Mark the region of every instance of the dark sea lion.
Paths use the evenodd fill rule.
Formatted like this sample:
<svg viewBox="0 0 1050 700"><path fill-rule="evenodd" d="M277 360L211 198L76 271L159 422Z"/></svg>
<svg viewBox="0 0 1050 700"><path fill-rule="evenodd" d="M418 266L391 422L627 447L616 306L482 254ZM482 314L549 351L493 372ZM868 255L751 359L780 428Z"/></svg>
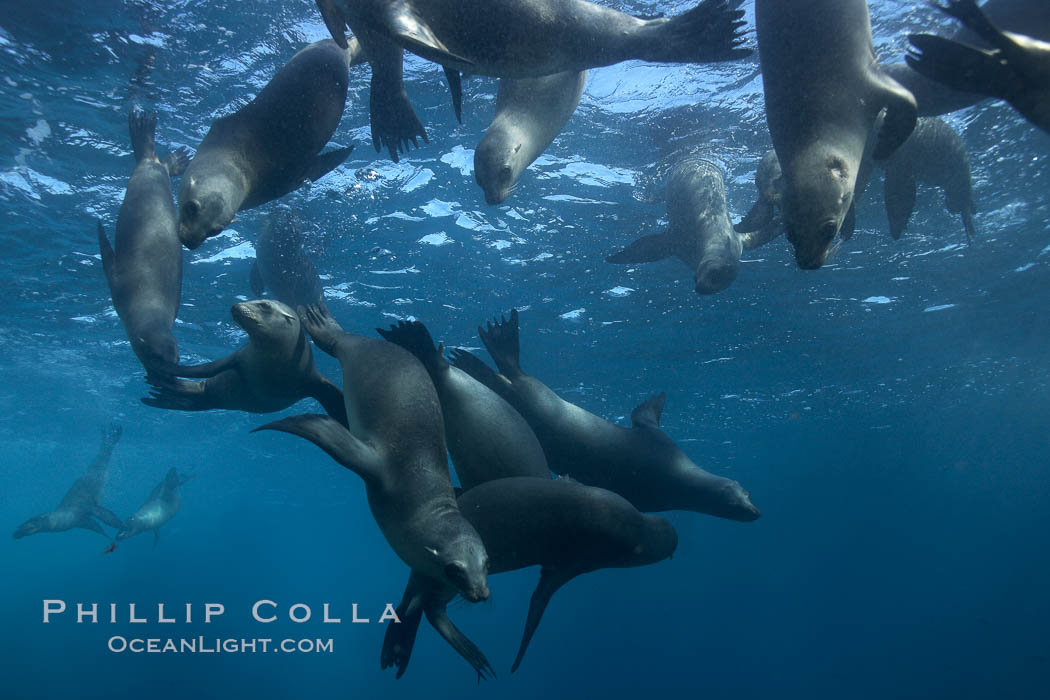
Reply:
<svg viewBox="0 0 1050 700"><path fill-rule="evenodd" d="M108 468L112 453L122 434L120 425L113 424L102 430L102 441L98 454L83 476L77 479L56 508L50 512L34 516L19 526L13 534L14 540L42 532L61 532L77 527L87 529L109 537L94 518L98 518L105 524L118 529L122 527L122 523L116 515L99 503L107 478Z"/></svg>
<svg viewBox="0 0 1050 700"><path fill-rule="evenodd" d="M315 398L332 417L344 423L346 418L341 390L319 373L314 364L312 352L297 314L289 307L273 299L235 303L231 308L232 319L248 334L249 342L229 356L203 365L165 368L167 374L184 377L207 378L197 382L177 380L161 376L149 378L152 388L151 396L141 400L152 407L189 411L223 409L262 413L280 411L307 397Z"/></svg>
<svg viewBox="0 0 1050 700"><path fill-rule="evenodd" d="M257 238L255 246L256 257L250 271L250 287L256 297L261 297L267 289L274 298L292 308L316 302L323 297L323 286L309 254L303 249L304 235L300 220L290 212L282 210L273 213Z"/></svg>
<svg viewBox="0 0 1050 700"><path fill-rule="evenodd" d="M693 271L696 293L704 295L716 293L729 287L736 278L743 244L729 221L721 168L709 161L697 158L688 158L674 165L669 175L667 190L667 202L669 225L667 232L643 237L621 251L607 257L607 262L621 264L652 262L673 256L683 261Z"/></svg>
<svg viewBox="0 0 1050 700"><path fill-rule="evenodd" d="M181 504L181 485L192 479L193 475L179 475L174 467L167 472L166 476L152 491L149 497L131 517L127 519L116 535L116 540L121 540L151 530L154 535L154 548L159 538L159 528L175 516Z"/></svg>
<svg viewBox="0 0 1050 700"><path fill-rule="evenodd" d="M255 207L289 193L308 180L315 181L339 165L351 154L352 146L320 154L336 129L345 106L352 55L329 40L322 40L309 45L297 53L275 75L250 103L232 114L215 121L189 164L178 190L179 238L188 249L195 249L207 238L218 234L232 221L237 211Z"/></svg>
<svg viewBox="0 0 1050 700"><path fill-rule="evenodd" d="M643 514L618 494L563 478L555 480L520 477L491 481L463 493L459 498L459 508L480 534L490 557L490 575L538 565L542 567L540 580L532 596L525 627L512 672L518 668L546 608L555 592L575 577L600 569L637 567L652 564L671 557L677 545L677 535L671 523L661 517ZM454 649L469 662L481 678L495 675L483 653L454 626L445 609L457 591L414 571L397 612L402 624L388 625L381 655L381 668L396 666L399 679L407 669L422 613Z"/></svg>
<svg viewBox="0 0 1050 700"><path fill-rule="evenodd" d="M552 471L618 493L643 512L689 510L740 521L753 521L761 515L738 482L708 473L695 464L658 426L666 396L659 394L640 404L632 413L632 428L617 426L561 398L545 385L522 371L519 362L518 313L512 309L510 318L478 329L482 340L500 370L498 375L471 353L458 349L452 351L453 364L498 393L519 411L532 428L540 442Z"/></svg>
<svg viewBox="0 0 1050 700"><path fill-rule="evenodd" d="M905 63L883 65L884 70L913 94L916 99L920 116L937 116L968 107L989 97L983 94L952 89L946 85L926 77L912 69ZM1045 41L1050 41L1050 9L1045 0L989 0L981 5L981 11L1000 29L1025 35ZM990 48L989 44L977 34L964 26L958 28L949 38L956 42L983 48Z"/></svg>
<svg viewBox="0 0 1050 700"><path fill-rule="evenodd" d="M114 243L112 248L99 221L98 238L103 268L116 311L122 322L133 350L148 373L161 365L179 363L178 351L172 328L180 303L182 276L182 247L177 234L177 222L171 188L171 178L182 173L189 161L185 149L176 149L162 162L155 154L156 114L132 109L128 117L130 135L136 163L118 214Z"/></svg>
<svg viewBox="0 0 1050 700"><path fill-rule="evenodd" d="M342 369L347 427L327 417L316 415L293 416L255 429L286 431L316 443L340 464L358 474L365 482L368 501L376 522L396 554L412 569L449 584L472 603L489 598L486 576L488 561L481 539L457 507L449 472L440 404L436 391L423 365L407 351L386 341L345 333L320 302L300 310L303 324L320 349L338 359Z"/></svg>
<svg viewBox="0 0 1050 700"><path fill-rule="evenodd" d="M509 196L522 172L538 158L566 124L580 101L586 82L586 71L569 71L541 77L517 79L501 78L496 101L496 115L474 152L474 175L485 194L485 202L490 205L500 204Z"/></svg>
<svg viewBox="0 0 1050 700"><path fill-rule="evenodd" d="M917 72L957 90L972 92L1005 100L1030 122L1050 134L1050 43L1024 34L1003 31L994 25L973 0L949 0L947 5L938 7L958 20L993 47L987 50L928 34L911 35L910 41L914 49L906 58L908 65ZM1050 24L1050 4L1043 3L1044 16Z"/></svg>
<svg viewBox="0 0 1050 700"><path fill-rule="evenodd" d="M912 95L881 71L875 57L866 0L756 0L756 21L768 126L783 173L782 208L787 237L794 247L798 267L816 270L825 262L830 244L846 222L852 203L858 171L877 117L885 107L887 113L872 148L875 159L888 158L912 131L917 117Z"/></svg>
<svg viewBox="0 0 1050 700"><path fill-rule="evenodd" d="M522 476L551 478L543 450L532 430L519 413L497 394L461 370L451 366L443 356L444 346L437 348L424 323L403 321L387 330L376 329L383 338L408 350L423 364L435 386L440 401L448 449L463 489L469 490L482 483L500 478Z"/></svg>

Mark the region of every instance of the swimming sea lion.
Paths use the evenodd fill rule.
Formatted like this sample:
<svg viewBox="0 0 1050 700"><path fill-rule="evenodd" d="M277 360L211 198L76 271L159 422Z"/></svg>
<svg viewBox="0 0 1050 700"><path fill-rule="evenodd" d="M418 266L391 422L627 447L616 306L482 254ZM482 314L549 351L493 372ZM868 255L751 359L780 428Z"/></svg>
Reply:
<svg viewBox="0 0 1050 700"><path fill-rule="evenodd" d="M476 181L484 191L486 203L490 205L500 204L508 198L522 172L542 154L569 120L581 99L586 81L586 71L569 71L541 77L517 79L501 78L497 96L495 117L474 152L474 172Z"/></svg>
<svg viewBox="0 0 1050 700"><path fill-rule="evenodd" d="M159 538L159 528L175 516L181 504L181 485L192 479L193 475L179 475L173 466L167 473L165 479L154 488L146 501L124 524L116 535L116 540L122 540L140 533L152 530L154 534L154 548Z"/></svg>
<svg viewBox="0 0 1050 700"><path fill-rule="evenodd" d="M661 517L642 514L621 496L603 489L591 487L563 478L554 480L522 477L490 481L463 493L459 498L460 510L480 534L490 557L490 575L538 565L542 567L540 580L532 596L522 639L511 672L518 668L546 608L555 592L575 577L598 569L635 567L655 563L671 557L677 545L677 535L671 523ZM455 596L456 590L413 571L397 612L402 624L387 626L381 657L381 668L396 666L399 679L407 669L422 613L429 622L478 673L479 679L495 675L483 653L455 627L446 613L446 604Z"/></svg>
<svg viewBox="0 0 1050 700"><path fill-rule="evenodd" d="M437 349L425 325L417 321L399 323L388 330L376 329L383 338L408 350L423 364L435 386L440 401L448 449L463 489L469 490L484 482L504 477L523 476L551 478L543 450L532 430L519 413L497 394L459 369L449 365L443 355L444 345Z"/></svg>
<svg viewBox="0 0 1050 700"><path fill-rule="evenodd" d="M727 288L736 279L742 247L740 237L734 230L728 217L722 171L716 164L698 158L688 158L675 165L668 176L667 201L669 225L667 232L643 237L621 251L606 258L607 262L621 264L650 262L674 256L683 261L694 272L695 290L698 294L712 294Z"/></svg>
<svg viewBox="0 0 1050 700"><path fill-rule="evenodd" d="M365 482L368 501L376 521L395 553L413 569L453 586L465 599L475 602L489 598L486 576L488 561L480 536L458 510L449 474L440 404L435 388L422 364L408 352L389 342L343 332L321 302L299 310L304 326L321 350L339 359L343 374L345 406L349 428L323 415L300 415L267 424L255 430L278 430L298 435L318 445L343 466L357 473Z"/></svg>
<svg viewBox="0 0 1050 700"><path fill-rule="evenodd" d="M765 153L758 166L755 176L755 184L758 191L758 199L742 220L734 226L734 230L741 235L741 239L744 249L756 248L774 239L783 233L783 223L780 212L783 183L782 172L775 150L770 150Z"/></svg>
<svg viewBox="0 0 1050 700"><path fill-rule="evenodd" d="M252 292L259 298L268 288L272 297L294 309L300 305L307 305L321 299L323 295L323 286L312 261L303 247L303 230L299 219L289 211L282 210L273 213L257 238L255 246L256 256L250 271L250 284Z"/></svg>
<svg viewBox="0 0 1050 700"><path fill-rule="evenodd" d="M180 303L182 276L182 247L177 234L177 222L171 189L171 178L185 171L189 154L183 149L176 149L162 162L155 154L156 114L132 109L128 117L130 135L136 162L117 219L114 246L110 245L100 221L98 227L98 238L103 268L114 304L135 354L149 373L162 364L178 364L178 351L172 328Z"/></svg>
<svg viewBox="0 0 1050 700"><path fill-rule="evenodd" d="M689 510L740 521L753 521L761 515L738 482L708 473L695 464L658 426L666 395L659 394L640 404L632 413L632 428L626 428L612 424L561 398L545 385L522 371L519 362L518 313L513 309L509 318L478 329L481 339L499 368L499 375L468 351L452 350L453 364L498 393L519 411L532 428L540 442L552 471L619 494L643 512Z"/></svg>
<svg viewBox="0 0 1050 700"><path fill-rule="evenodd" d="M249 343L229 356L203 365L165 368L167 374L184 377L205 377L204 381L190 382L160 376L148 378L152 386L150 397L143 398L142 402L153 407L189 411L223 409L262 413L280 411L307 397L314 397L333 418L346 423L342 391L316 370L311 349L298 316L291 308L273 299L235 303L231 308L232 319L248 334Z"/></svg>
<svg viewBox="0 0 1050 700"><path fill-rule="evenodd" d="M76 527L87 529L109 537L94 518L97 518L107 525L119 529L123 526L117 516L99 503L105 484L111 455L122 434L120 425L112 424L102 430L102 441L98 454L83 476L79 477L65 495L60 503L53 511L34 516L21 525L13 534L14 539L44 532L61 532Z"/></svg>
<svg viewBox="0 0 1050 700"><path fill-rule="evenodd" d="M788 239L794 246L797 264L804 269L818 269L825 261L830 243L841 229L851 207L857 175L875 121L884 107L887 112L872 149L875 159L888 158L912 131L917 117L915 101L909 93L880 70L874 52L866 0L756 0L756 19L767 119L773 144L783 171L783 215Z"/></svg>
<svg viewBox="0 0 1050 700"><path fill-rule="evenodd" d="M958 20L992 46L989 51L940 37L925 34L911 35L910 41L915 50L905 58L909 66L929 78L945 84L954 89L977 93L1005 100L1030 122L1050 134L1050 41L1043 41L1028 35L1003 31L994 25L973 0L948 0L948 5L938 7ZM1050 17L1050 9L1044 2L1043 11L1045 17Z"/></svg>
<svg viewBox="0 0 1050 700"><path fill-rule="evenodd" d="M187 168L178 192L179 238L188 249L195 249L207 238L218 234L232 221L237 211L252 208L280 197L296 189L307 180L315 181L339 165L351 154L352 146L320 154L339 123L346 101L351 51L340 49L332 40L322 40L309 45L294 55L248 105L214 122Z"/></svg>

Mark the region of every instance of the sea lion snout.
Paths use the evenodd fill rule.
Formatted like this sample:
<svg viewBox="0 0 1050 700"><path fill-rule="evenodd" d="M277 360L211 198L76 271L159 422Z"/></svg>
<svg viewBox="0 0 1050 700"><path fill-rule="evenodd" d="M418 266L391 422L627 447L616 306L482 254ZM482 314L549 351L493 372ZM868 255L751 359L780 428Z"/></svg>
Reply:
<svg viewBox="0 0 1050 700"><path fill-rule="evenodd" d="M839 227L839 222L833 220L824 222L818 229L818 235L814 238L800 236L796 227L790 225L787 229L786 236L794 249L796 261L800 269L812 270L820 268L827 260L829 246L837 234Z"/></svg>
<svg viewBox="0 0 1050 700"><path fill-rule="evenodd" d="M727 288L735 281L738 271L738 266L734 260L726 259L706 260L701 263L695 276L695 289L696 293L704 295L717 293Z"/></svg>
<svg viewBox="0 0 1050 700"><path fill-rule="evenodd" d="M751 502L749 493L736 481L731 481L724 487L723 494L727 510L726 517L743 522L750 522L758 519L761 515L760 510Z"/></svg>

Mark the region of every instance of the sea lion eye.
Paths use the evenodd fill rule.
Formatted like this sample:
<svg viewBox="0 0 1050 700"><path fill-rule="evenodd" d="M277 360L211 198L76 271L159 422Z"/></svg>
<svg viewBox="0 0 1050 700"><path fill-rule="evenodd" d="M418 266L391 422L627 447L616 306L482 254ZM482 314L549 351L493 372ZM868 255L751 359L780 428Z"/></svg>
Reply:
<svg viewBox="0 0 1050 700"><path fill-rule="evenodd" d="M512 169L508 166L506 166L501 169L500 174L500 178L505 181L509 181L512 176Z"/></svg>
<svg viewBox="0 0 1050 700"><path fill-rule="evenodd" d="M195 200L189 200L182 205L182 217L188 219L194 219L200 214L200 204Z"/></svg>

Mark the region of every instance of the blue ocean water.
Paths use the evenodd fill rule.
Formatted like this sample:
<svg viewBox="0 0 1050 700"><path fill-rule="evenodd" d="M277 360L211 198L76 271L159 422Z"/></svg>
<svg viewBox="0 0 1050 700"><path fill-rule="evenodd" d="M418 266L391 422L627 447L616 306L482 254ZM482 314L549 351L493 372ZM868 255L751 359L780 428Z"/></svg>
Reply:
<svg viewBox="0 0 1050 700"><path fill-rule="evenodd" d="M122 424L103 503L126 518L172 466L198 475L184 487L182 508L154 548L147 534L102 557L107 541L86 529L4 541L0 698L109 697L472 697L942 698L1042 697L1050 680L1050 323L1045 306L1050 288L1050 140L1002 104L986 103L945 117L970 149L979 237L971 248L936 190L922 190L909 230L899 242L889 237L878 186L858 202L858 231L825 269L801 272L783 239L748 254L733 287L713 297L695 296L689 271L676 261L636 266L608 265L604 256L666 224L660 173L681 153L701 153L724 166L730 213L738 219L754 201L753 169L769 145L757 59L710 66L622 65L593 71L578 112L504 205L488 208L472 176L472 152L492 117L496 81L466 78L463 125L456 124L440 68L409 56L406 85L431 139L395 165L370 147L367 67L353 70L346 113L331 143L357 149L337 172L281 200L305 221L332 312L347 330L364 333L411 316L448 344L479 348L475 327L493 314L522 308L522 366L571 401L619 424L652 392L669 392L662 426L700 466L742 482L764 515L752 524L670 512L680 543L673 560L644 568L595 572L575 580L556 595L519 671L509 674L537 570L493 576L490 602L454 605L451 616L493 662L500 679L478 685L470 668L424 623L406 677L378 668L383 624L349 624L352 603L373 620L400 597L408 569L389 549L367 508L361 481L311 445L284 435L248 432L274 416L167 412L141 405L147 387L109 298L95 240L96 218L112 229L132 165L125 115L133 104L157 110L160 148L196 147L213 120L249 100L299 47L328 34L309 0L224 3L55 1L39 5L3 0L0 15L0 251L0 377L0 521L12 531L29 516L52 509L95 455L102 425ZM247 297L254 240L274 205L243 212L226 232L185 257L182 305L175 331L185 363L218 358L246 340L227 309ZM136 654L107 651L112 636L333 639L331 654ZM908 32L947 25L933 9L910 2L871 0L879 59L900 61ZM70 613L42 625L44 599L137 605L154 619L146 624L77 624ZM607 2L634 15L682 12L690 2ZM194 623L157 624L156 604L194 605ZM279 602L280 622L261 624L251 619L252 602ZM284 616L295 602L312 606L314 619L295 625ZM227 613L209 625L200 622L205 602L223 602ZM338 381L337 363L317 352L321 370ZM324 602L344 624L319 622ZM287 414L319 410L305 401Z"/></svg>

